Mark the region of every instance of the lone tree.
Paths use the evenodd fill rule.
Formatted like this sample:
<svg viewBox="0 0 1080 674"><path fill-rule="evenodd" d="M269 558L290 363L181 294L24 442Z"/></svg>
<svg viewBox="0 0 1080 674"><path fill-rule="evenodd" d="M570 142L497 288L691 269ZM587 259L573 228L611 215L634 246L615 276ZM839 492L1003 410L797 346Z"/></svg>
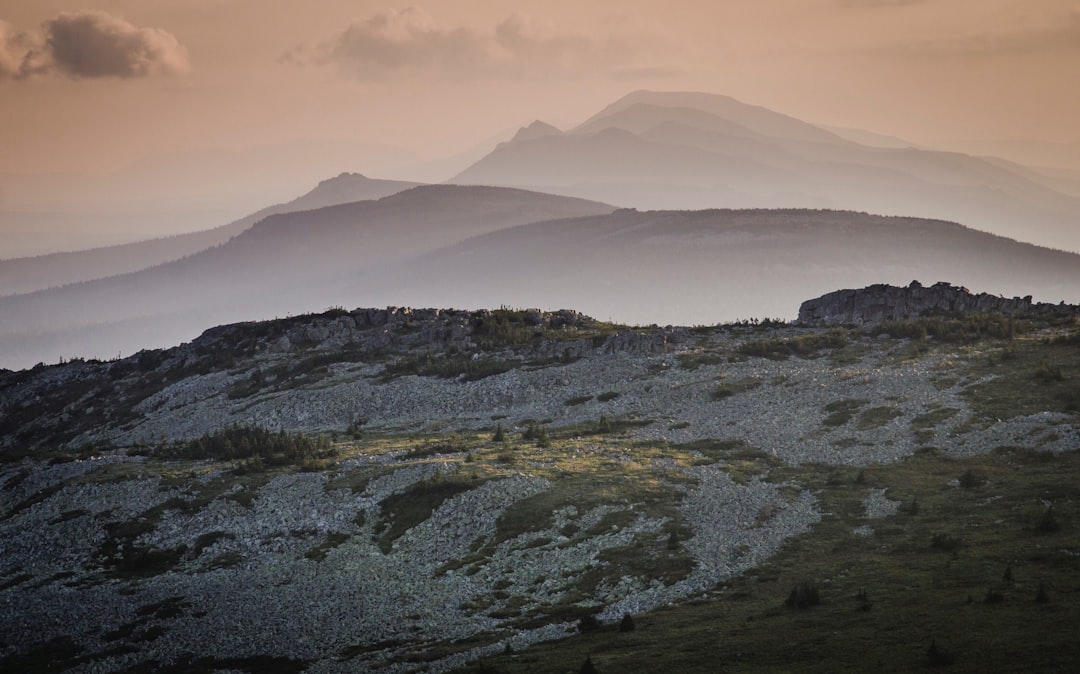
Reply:
<svg viewBox="0 0 1080 674"><path fill-rule="evenodd" d="M619 631L624 633L634 631L636 627L635 623L632 617L629 613L626 613L620 622Z"/></svg>

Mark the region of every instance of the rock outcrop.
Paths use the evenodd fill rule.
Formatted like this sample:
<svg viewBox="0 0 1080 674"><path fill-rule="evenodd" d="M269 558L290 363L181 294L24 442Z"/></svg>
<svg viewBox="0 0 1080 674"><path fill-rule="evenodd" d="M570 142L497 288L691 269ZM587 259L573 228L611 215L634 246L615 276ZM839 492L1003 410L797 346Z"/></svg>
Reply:
<svg viewBox="0 0 1080 674"><path fill-rule="evenodd" d="M915 281L905 287L876 284L860 289L839 290L805 302L800 307L798 318L800 324L813 326L847 324L855 325L912 319L932 315L954 315L972 313L990 313L1018 317L1043 317L1080 315L1080 306L1064 304L1034 303L1031 296L1020 298L1007 298L984 293L972 294L968 289L942 282L926 287Z"/></svg>

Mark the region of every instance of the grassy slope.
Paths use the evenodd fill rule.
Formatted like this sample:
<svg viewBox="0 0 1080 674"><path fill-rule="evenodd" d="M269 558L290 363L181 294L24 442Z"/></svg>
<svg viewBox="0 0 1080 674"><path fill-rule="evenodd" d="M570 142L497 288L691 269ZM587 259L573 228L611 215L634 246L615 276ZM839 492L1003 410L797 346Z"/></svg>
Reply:
<svg viewBox="0 0 1080 674"><path fill-rule="evenodd" d="M794 539L765 564L712 590L704 597L634 617L637 630L621 634L615 626L484 660L486 665L509 673L577 671L588 654L600 672L831 671L909 671L929 668L931 642L952 661L947 671L1074 671L1080 652L1074 633L1080 624L1080 527L1080 453L1047 454L1027 448L1001 448L987 455L957 459L932 446L901 462L858 469L822 465L782 466L771 456L736 442L709 441L680 446L632 442L620 434L627 420L613 419L611 432L599 434L594 426L550 429L546 441L525 440L515 433L496 443L489 434L374 437L338 444L339 455L401 453L397 463L453 462L459 469L452 481L382 503L388 526L380 530L388 545L406 524L423 521L441 501L471 484L521 471L553 480L552 489L513 505L502 517L490 547L526 531L547 529L554 509L573 504L583 511L591 505L635 503L650 516L671 518L668 532L679 538L677 470L657 468L657 460L671 461L671 468L722 461L737 482L768 471L770 480L813 490L826 517L811 533ZM957 352L957 369L942 376L995 375L970 387L966 396L978 415L972 424L1045 410L1075 412L1080 360L1077 338L1050 341L1043 335L1023 334L1007 340L981 341L960 346L915 341L910 344L911 357L938 348ZM645 548L618 548L605 553L609 577L629 573L676 579L688 572L686 557L659 543ZM194 508L226 493L234 482L247 484L249 494L287 467L252 473L250 467L236 476L208 483ZM0 670L57 671L70 665L75 655L38 656L0 658ZM887 498L903 503L897 515L867 520L862 502L872 488L885 489ZM521 625L575 619L587 612L569 602L521 616ZM804 610L784 606L790 590L803 582L819 589L821 604ZM327 489L347 487L357 494L380 468L339 472ZM870 404L844 410L870 427L889 415L887 408ZM420 660L501 639L497 636L456 644L429 645ZM159 469L173 482L189 472L184 463L153 461L137 471ZM915 420L913 433L950 419L955 412L946 409ZM126 480L133 466L110 466L103 475L78 479ZM317 560L343 541L338 536L308 551ZM1041 526L1050 503L1057 531ZM597 530L626 524L617 512ZM460 566L484 559L484 546ZM853 528L872 526L872 536L855 535ZM579 581L586 587L600 580L585 573ZM1034 601L1042 585L1049 601ZM843 345L829 355L842 360ZM566 532L573 538L590 532Z"/></svg>

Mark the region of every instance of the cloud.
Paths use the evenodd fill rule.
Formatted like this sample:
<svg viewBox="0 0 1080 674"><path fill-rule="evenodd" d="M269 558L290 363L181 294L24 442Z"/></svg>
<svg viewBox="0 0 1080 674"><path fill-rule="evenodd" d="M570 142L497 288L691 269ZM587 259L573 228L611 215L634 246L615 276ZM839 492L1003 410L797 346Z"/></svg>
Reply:
<svg viewBox="0 0 1080 674"><path fill-rule="evenodd" d="M866 51L879 55L919 60L955 59L960 60L979 60L1035 54L1045 54L1080 50L1080 5L1070 10L1044 12L1038 21L1016 19L1011 25L982 29L969 29L967 33L943 37L899 40L874 46Z"/></svg>
<svg viewBox="0 0 1080 674"><path fill-rule="evenodd" d="M61 12L55 18L45 21L37 32L20 31L5 23L0 23L0 77L23 79L33 76L57 74L75 79L90 78L130 78L182 74L190 69L187 51L172 34L157 28L138 27L119 17L100 11Z"/></svg>
<svg viewBox="0 0 1080 674"><path fill-rule="evenodd" d="M0 19L0 79L19 77L25 68L29 67L28 59L41 45L40 36L36 36L16 28Z"/></svg>
<svg viewBox="0 0 1080 674"><path fill-rule="evenodd" d="M301 47L285 52L282 61L301 64L333 64L355 77L362 79L382 79L404 75L469 79L488 77L523 77L537 78L626 74L637 72L646 77L665 76L678 71L665 65L646 62L659 52L657 39L646 34L596 36L564 30L555 24L518 13L512 14L487 31L460 26L443 26L420 7L376 13L368 18L353 21L344 31L315 48Z"/></svg>

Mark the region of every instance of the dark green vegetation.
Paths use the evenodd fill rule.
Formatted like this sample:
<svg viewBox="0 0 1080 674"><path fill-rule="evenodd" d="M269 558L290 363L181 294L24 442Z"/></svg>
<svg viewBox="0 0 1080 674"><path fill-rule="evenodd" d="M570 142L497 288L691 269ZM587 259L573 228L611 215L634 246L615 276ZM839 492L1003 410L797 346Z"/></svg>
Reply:
<svg viewBox="0 0 1080 674"><path fill-rule="evenodd" d="M484 654L485 672L580 671L586 661L597 671L911 671L948 666L948 671L1071 671L1080 659L1072 627L1080 625L1080 502L1076 490L1080 453L1072 450L1080 391L1080 330L1075 322L1010 323L982 318L921 319L879 328L810 329L748 324L686 330L670 345L651 351L646 331L619 334L644 351L620 379L574 381L573 374L602 370L589 360L613 345L602 325L538 323L535 313L506 311L455 314L454 322L433 327L402 313L386 339L425 339L400 350L310 349L301 331L274 368L254 369L236 347L227 381L259 384L239 398L223 384L218 402L246 410L244 396L272 398L280 387L319 391L325 377L349 378L384 390L444 386L452 393L457 383L405 376L442 377L423 363L507 363L516 368L549 367L535 376L548 390L548 404L481 410L467 427L438 416L432 426L386 426L353 411L323 436L231 425L189 441L106 450L91 445L72 451L50 445L6 452L0 482L5 499L0 518L14 550L34 549L39 526L62 548L69 531L88 532L84 561L36 575L35 564L0 564L0 598L16 602L58 592L77 603L86 591L120 594L120 604L142 608L39 649L36 641L0 662L0 671L58 671L169 643L179 625L199 625L203 611L229 612L198 594L204 585L266 592L270 611L299 587L301 606L347 626L352 590L316 596L294 579L316 579L320 588L343 575L354 590L367 576L413 588L413 604L392 617L392 636L373 641L360 627L324 652L360 670L385 663L417 669L455 653ZM712 561L744 573L654 610L601 613L612 586L678 585ZM308 661L266 658L257 650L244 659L147 661L130 671L301 670ZM806 489L823 519L773 553L753 553ZM762 420L777 429L805 422L803 438L759 441L736 422L756 416L753 398L760 395ZM172 367L198 367L153 351L136 381L165 386ZM447 638L417 629L431 612L445 622L477 620L484 630ZM303 325L234 327L255 352ZM698 557L701 532L722 531L730 514L743 541ZM569 626L574 637L526 646L514 637L553 624ZM418 526L437 522L453 555L418 546ZM98 508L116 484L132 485L138 509ZM835 464L802 463L782 451L806 442ZM896 513L869 518L865 501L872 496L898 505ZM918 387L874 388L896 374L921 377ZM525 372L490 382L526 399L534 390L511 387ZM898 450L890 464L872 463L877 443ZM709 478L724 486L704 501L693 501ZM418 366L388 379L384 370L404 361ZM714 527L693 517L716 504ZM495 507L487 495L505 487L511 495ZM317 318L323 323L353 316L336 310ZM671 408L648 408L651 390ZM133 605L127 598L141 592L154 596ZM230 352L222 343L205 353Z"/></svg>
<svg viewBox="0 0 1080 674"><path fill-rule="evenodd" d="M328 439L322 436L313 439L298 433L275 432L255 426L233 426L205 435L176 447L164 449L165 454L194 460L207 459L222 461L247 460L242 466L248 470L269 466L299 465L309 470L318 469L320 460L333 458L335 452Z"/></svg>
<svg viewBox="0 0 1080 674"><path fill-rule="evenodd" d="M856 471L825 466L777 467L771 472L772 480L789 480L814 489L827 516L811 533L798 537L763 565L718 587L700 599L632 617L636 628L631 634L612 623L559 642L539 644L518 653L485 658L485 665L506 673L576 671L588 655L599 672L921 671L951 663L946 671L1073 671L1080 658L1074 627L1080 625L1080 556L1075 546L1080 525L1080 503L1073 484L1080 471L1080 454L1048 455L1004 447L990 455L958 460L927 452L894 465L866 467L861 484ZM885 488L889 498L905 503L894 516L867 520L861 503L869 488ZM987 476L984 484L966 488L949 487L949 482L968 473ZM853 536L852 528L868 524L875 530L872 536ZM917 496L917 512L908 507Z"/></svg>

